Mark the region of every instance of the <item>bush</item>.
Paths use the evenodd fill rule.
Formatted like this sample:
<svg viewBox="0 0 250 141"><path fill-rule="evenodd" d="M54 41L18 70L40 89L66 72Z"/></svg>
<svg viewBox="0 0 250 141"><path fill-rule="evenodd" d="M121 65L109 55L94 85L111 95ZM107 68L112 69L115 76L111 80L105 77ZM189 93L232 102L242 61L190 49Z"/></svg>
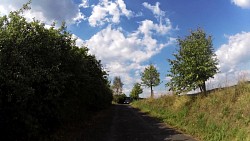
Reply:
<svg viewBox="0 0 250 141"><path fill-rule="evenodd" d="M1 136L0 140L20 140L45 140L46 137L51 140L50 136L62 125L74 121L86 119L91 111L101 110L111 104L112 99L112 95L106 73L102 68L101 62L88 53L88 49L85 47L79 48L75 45L75 41L70 33L67 32L64 24L56 30L54 25L47 30L44 24L37 21L27 22L25 18L20 15L23 9L18 11L12 12L7 16L0 17L0 95L0 130Z"/></svg>
<svg viewBox="0 0 250 141"><path fill-rule="evenodd" d="M120 103L120 104L124 103L125 99L126 99L126 95L124 94L120 94L122 95L114 95L113 97L113 101L116 103Z"/></svg>

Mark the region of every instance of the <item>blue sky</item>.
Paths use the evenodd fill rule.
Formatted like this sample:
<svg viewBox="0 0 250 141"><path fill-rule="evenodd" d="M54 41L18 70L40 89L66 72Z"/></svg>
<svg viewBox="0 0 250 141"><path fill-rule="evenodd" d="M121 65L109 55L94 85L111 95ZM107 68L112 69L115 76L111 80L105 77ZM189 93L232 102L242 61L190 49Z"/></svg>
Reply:
<svg viewBox="0 0 250 141"><path fill-rule="evenodd" d="M152 63L156 66L161 75L162 84L154 89L157 96L168 92L164 85L170 78L165 77L169 69L169 65L166 59L173 58L172 53L174 53L177 47L175 39L179 37L183 38L188 35L190 30L194 30L199 27L203 28L208 35L212 35L215 52L219 61L220 73L215 76L215 78L208 81L208 87L212 88L217 87L234 84L240 79L249 79L250 67L250 28L250 0L157 0L81 0L33 0L30 11L25 12L24 15L28 19L36 18L44 22L48 27L55 20L58 24L62 21L67 21L68 29L77 39L77 45L82 46L87 46L92 54L101 59L105 69L109 71L111 81L114 76L120 76L124 84L124 92L128 95L132 87L135 82L140 82L140 74L148 64ZM19 9L27 0L1 0L0 7L0 14L3 15L13 10ZM149 96L149 89L144 89L143 97Z"/></svg>

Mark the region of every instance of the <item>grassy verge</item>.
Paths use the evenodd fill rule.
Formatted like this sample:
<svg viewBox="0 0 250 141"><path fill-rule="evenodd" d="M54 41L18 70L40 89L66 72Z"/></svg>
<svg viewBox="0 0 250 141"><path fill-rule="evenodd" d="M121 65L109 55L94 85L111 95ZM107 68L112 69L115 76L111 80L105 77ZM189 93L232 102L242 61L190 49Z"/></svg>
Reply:
<svg viewBox="0 0 250 141"><path fill-rule="evenodd" d="M140 109L144 112L148 113L152 116L160 119L169 125L174 127L186 133L193 135L202 140L209 141L250 141L250 85L245 83L239 83L237 86L219 90L212 91L207 97L198 96L194 97L186 96L164 96L160 98L156 99L147 99L139 101L136 101L131 104L132 106Z"/></svg>

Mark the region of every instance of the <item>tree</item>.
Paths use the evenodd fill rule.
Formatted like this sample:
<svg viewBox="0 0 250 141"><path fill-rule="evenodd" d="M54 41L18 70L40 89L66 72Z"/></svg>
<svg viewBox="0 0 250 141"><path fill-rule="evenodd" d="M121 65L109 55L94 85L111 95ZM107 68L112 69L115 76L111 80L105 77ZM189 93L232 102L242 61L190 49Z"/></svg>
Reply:
<svg viewBox="0 0 250 141"><path fill-rule="evenodd" d="M124 94L120 94L118 95L114 95L113 98L113 102L121 104L124 103L125 99L126 99L126 95Z"/></svg>
<svg viewBox="0 0 250 141"><path fill-rule="evenodd" d="M173 60L168 60L170 64L171 68L169 72L171 72L167 76L172 79L166 85L170 87L170 89L176 92L177 94L199 88L202 93L206 94L206 86L205 82L210 78L212 78L217 73L218 69L217 67L218 61L214 52L212 41L212 37L207 35L202 29L199 28L195 31L191 31L190 35L183 39L177 39L179 47L176 54L172 55L176 58Z"/></svg>
<svg viewBox="0 0 250 141"><path fill-rule="evenodd" d="M140 84L139 83L135 83L131 92L130 91L130 96L131 98L136 100L139 99L139 93L140 95L143 91Z"/></svg>
<svg viewBox="0 0 250 141"><path fill-rule="evenodd" d="M73 121L77 122L88 118L92 111L99 110L111 104L112 98L112 92L108 83L107 74L103 69L100 61L96 60L95 56L89 54L86 47L80 48L76 46L75 40L71 34L67 30L64 23L58 29L54 24L50 28L46 28L44 23L35 20L28 22L25 18L21 16L23 11L28 8L28 3L21 9L4 16L0 16L0 126L0 140L9 141L17 140L21 141L32 140L57 140L52 138L54 133L63 125L70 123Z"/></svg>
<svg viewBox="0 0 250 141"><path fill-rule="evenodd" d="M159 73L154 66L154 65L151 64L148 68L147 66L144 71L141 75L142 84L146 86L146 87L150 87L151 91L151 97L153 97L153 89L152 87L158 86L160 83L160 77L159 79L160 74Z"/></svg>
<svg viewBox="0 0 250 141"><path fill-rule="evenodd" d="M113 82L113 86L112 86L114 93L114 94L118 95L122 94L122 90L123 84L120 77L119 76L115 76Z"/></svg>

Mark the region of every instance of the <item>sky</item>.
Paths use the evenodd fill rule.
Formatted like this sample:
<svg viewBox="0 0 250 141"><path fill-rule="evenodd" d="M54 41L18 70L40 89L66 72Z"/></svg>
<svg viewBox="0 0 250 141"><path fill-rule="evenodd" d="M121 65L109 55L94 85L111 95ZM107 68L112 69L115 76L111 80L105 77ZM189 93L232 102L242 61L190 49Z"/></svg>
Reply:
<svg viewBox="0 0 250 141"><path fill-rule="evenodd" d="M149 64L155 65L160 74L161 84L153 89L156 96L169 93L165 85L171 79L166 76L170 68L167 59L174 59L172 54L175 53L178 46L176 42L176 38L184 38L189 35L191 30L195 30L200 27L209 35L213 37L213 47L219 61L218 67L220 71L214 78L207 81L207 88L223 87L234 84L243 79L250 79L250 0L157 0L59 0L33 0L31 4L31 10L25 12L24 15L29 21L33 18L37 19L45 23L47 28L54 22L58 23L58 27L62 21L66 21L68 30L77 39L76 42L79 47L85 46L89 48L90 54L96 55L96 58L101 60L104 68L109 74L110 82L116 76L120 76L123 83L124 83L123 90L125 94L129 95L134 83L140 82L140 75ZM0 15L3 16L14 10L20 9L28 0L0 0ZM144 88L144 92L140 97L148 97L150 92L149 88Z"/></svg>

